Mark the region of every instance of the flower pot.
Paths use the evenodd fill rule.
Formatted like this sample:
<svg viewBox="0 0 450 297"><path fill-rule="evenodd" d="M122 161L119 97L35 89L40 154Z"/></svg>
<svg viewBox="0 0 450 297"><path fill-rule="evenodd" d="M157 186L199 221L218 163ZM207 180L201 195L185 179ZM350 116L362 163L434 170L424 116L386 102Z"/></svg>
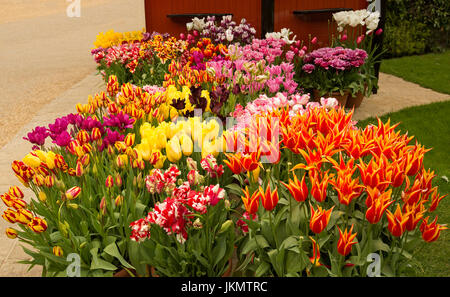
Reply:
<svg viewBox="0 0 450 297"><path fill-rule="evenodd" d="M322 96L318 95L320 94L320 90L315 90L317 89L313 90L314 97L314 101L319 102L321 97L330 97L335 98L338 102L339 106L346 106L347 99L349 95L349 93L348 91L344 91L344 93L342 96L340 92L335 92L327 93Z"/></svg>
<svg viewBox="0 0 450 297"><path fill-rule="evenodd" d="M348 108L358 108L361 104L363 100L364 96L364 93L361 91L357 92L354 97L350 94L348 96L347 101L345 107Z"/></svg>

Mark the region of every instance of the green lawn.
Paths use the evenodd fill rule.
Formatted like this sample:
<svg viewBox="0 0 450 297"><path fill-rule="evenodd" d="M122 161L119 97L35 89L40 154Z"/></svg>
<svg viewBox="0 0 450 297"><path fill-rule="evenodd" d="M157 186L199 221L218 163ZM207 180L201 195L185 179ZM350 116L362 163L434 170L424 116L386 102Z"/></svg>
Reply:
<svg viewBox="0 0 450 297"><path fill-rule="evenodd" d="M449 153L450 145L450 101L445 101L426 105L413 107L404 109L395 113L391 113L381 117L382 121L385 122L390 118L392 123L402 123L396 128L404 132L408 132L408 135L414 135L416 140L428 148L433 148L430 152L426 153L424 160L424 167L433 169L437 175L434 180L433 185L439 186L440 194L446 194L450 193L450 185L443 176L450 178L450 157ZM417 258L419 265L417 276L450 276L450 230L445 230L441 232L441 237L435 242L428 244L418 253ZM450 197L446 197L441 202L438 208L430 218L434 220L434 214L439 216L438 222L442 224L448 224L450 227ZM358 123L359 127L377 123L375 118L371 118ZM450 86L447 85L448 91L450 94ZM450 54L446 56L450 59Z"/></svg>
<svg viewBox="0 0 450 297"><path fill-rule="evenodd" d="M416 83L424 87L429 88L442 93L450 94L450 50L445 51L447 52L435 54L429 54L417 56L410 56L384 60L382 62L380 71L397 76L409 81Z"/></svg>

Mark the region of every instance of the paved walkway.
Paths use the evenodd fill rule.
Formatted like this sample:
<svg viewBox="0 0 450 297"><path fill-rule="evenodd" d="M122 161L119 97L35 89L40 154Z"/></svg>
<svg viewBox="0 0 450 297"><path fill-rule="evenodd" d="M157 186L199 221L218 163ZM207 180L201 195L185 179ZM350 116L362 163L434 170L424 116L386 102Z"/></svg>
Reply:
<svg viewBox="0 0 450 297"><path fill-rule="evenodd" d="M42 109L13 137L11 141L0 150L0 170L2 177L0 184L0 193L7 191L10 185L21 185L14 176L10 167L12 160L20 159L31 150L31 145L21 138L37 125L47 125L59 117L75 111L75 105L79 102L85 102L89 94L94 94L104 89L104 85L100 77L92 73ZM412 105L420 105L438 101L450 100L450 96L434 92L396 77L381 73L380 78L380 88L378 94L365 99L360 107L355 112L355 119L360 120L372 116L378 116L388 112L393 112ZM27 273L27 265L17 264L19 260L28 258L16 240L9 240L4 233L9 224L1 218L0 223L0 276L39 276L41 272L40 268L34 268ZM27 189L25 193L28 199L34 197L32 192ZM6 209L3 204L1 210Z"/></svg>

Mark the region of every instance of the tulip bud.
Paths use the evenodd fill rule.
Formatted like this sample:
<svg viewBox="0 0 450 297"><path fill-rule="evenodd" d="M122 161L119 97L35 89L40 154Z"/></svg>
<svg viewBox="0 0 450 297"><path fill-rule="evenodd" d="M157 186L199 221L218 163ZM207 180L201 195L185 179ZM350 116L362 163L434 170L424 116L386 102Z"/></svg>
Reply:
<svg viewBox="0 0 450 297"><path fill-rule="evenodd" d="M63 251L61 247L60 246L56 246L52 248L54 249L52 250L54 255L60 257L64 256L63 255Z"/></svg>
<svg viewBox="0 0 450 297"><path fill-rule="evenodd" d="M341 40L342 42L347 40L348 38L349 37L345 34L343 34L341 38Z"/></svg>
<svg viewBox="0 0 450 297"><path fill-rule="evenodd" d="M107 175L109 176L106 179L105 184L106 188L110 188L114 186L114 181L112 176L111 175Z"/></svg>
<svg viewBox="0 0 450 297"><path fill-rule="evenodd" d="M76 209L74 210L78 209L79 205L78 207L78 204L74 203L68 203L67 206L72 209Z"/></svg>
<svg viewBox="0 0 450 297"><path fill-rule="evenodd" d="M184 33L180 33L180 39L183 40L185 39L185 34Z"/></svg>
<svg viewBox="0 0 450 297"><path fill-rule="evenodd" d="M23 192L22 192L18 186L13 186L9 188L9 194L14 197L17 198L23 198L24 196Z"/></svg>
<svg viewBox="0 0 450 297"><path fill-rule="evenodd" d="M316 44L318 40L317 37L314 37L311 41L312 44Z"/></svg>
<svg viewBox="0 0 450 297"><path fill-rule="evenodd" d="M13 239L17 238L18 234L18 231L12 228L7 228L5 234L6 232L7 237L11 239Z"/></svg>
<svg viewBox="0 0 450 297"><path fill-rule="evenodd" d="M230 210L231 208L231 202L227 199L225 199L224 202L224 206L226 210Z"/></svg>
<svg viewBox="0 0 450 297"><path fill-rule="evenodd" d="M232 228L233 225L233 221L232 220L228 220L222 224L221 228L218 233L219 234L223 233L227 231L231 228Z"/></svg>
<svg viewBox="0 0 450 297"><path fill-rule="evenodd" d="M376 29L375 35L381 35L383 31L382 27L381 29L380 27L377 31Z"/></svg>
<svg viewBox="0 0 450 297"><path fill-rule="evenodd" d="M83 164L82 166L81 162L77 162L76 169L75 168L76 175L77 177L81 177L83 175L84 171Z"/></svg>
<svg viewBox="0 0 450 297"><path fill-rule="evenodd" d="M134 133L130 133L125 137L125 141L124 139L125 144L129 147L133 146L135 141L135 135Z"/></svg>
<svg viewBox="0 0 450 297"><path fill-rule="evenodd" d="M55 182L55 178L51 175L47 176L46 176L44 180L44 184L48 187L52 187L53 186Z"/></svg>
<svg viewBox="0 0 450 297"><path fill-rule="evenodd" d="M46 192L41 191L40 193L39 191L38 197L41 202L45 203L47 199L47 197L45 193Z"/></svg>
<svg viewBox="0 0 450 297"><path fill-rule="evenodd" d="M106 213L106 200L104 196L101 201L99 206L100 208L100 213L103 215L107 214Z"/></svg>
<svg viewBox="0 0 450 297"><path fill-rule="evenodd" d="M75 186L66 191L65 195L68 200L72 200L78 197L81 192L81 188L77 186Z"/></svg>
<svg viewBox="0 0 450 297"><path fill-rule="evenodd" d="M122 205L123 203L124 197L122 195L118 195L115 199L115 205L118 207Z"/></svg>

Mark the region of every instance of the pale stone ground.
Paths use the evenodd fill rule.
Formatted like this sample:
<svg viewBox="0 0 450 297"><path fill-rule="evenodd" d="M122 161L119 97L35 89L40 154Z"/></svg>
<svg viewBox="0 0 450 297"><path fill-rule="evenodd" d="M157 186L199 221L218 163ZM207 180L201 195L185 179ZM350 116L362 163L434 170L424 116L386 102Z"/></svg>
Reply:
<svg viewBox="0 0 450 297"><path fill-rule="evenodd" d="M74 105L78 102L86 102L87 96L101 90L103 85L101 80L95 73L96 66L90 53L97 34L113 29L117 32L139 30L145 27L144 0L81 0L81 17L69 18L65 12L70 3L65 0L0 0L0 170L1 174L0 185L0 193L6 192L10 185L19 185L10 168L11 162L16 159L21 159L32 147L21 138L37 125L43 126L53 122L55 118L75 111ZM9 223L0 218L0 276L40 276L40 269L36 268L27 273L27 267L16 262L26 256L16 240L9 240L4 233ZM1 203L0 210L2 214L6 207ZM28 200L32 193L27 192Z"/></svg>
<svg viewBox="0 0 450 297"><path fill-rule="evenodd" d="M10 166L13 160L20 159L31 150L31 145L22 138L37 125L46 126L56 118L75 111L75 103L86 102L88 95L97 93L105 88L102 81L95 73L95 65L91 58L89 51L97 33L106 30L124 31L140 29L144 26L143 0L96 0L82 1L82 17L78 19L70 19L65 15L66 3L61 0L0 0L0 57L1 76L0 81L0 147L0 171L2 175L0 182L0 193L6 192L11 185L21 185L14 176ZM405 107L439 101L450 100L450 96L434 92L396 77L381 73L379 82L380 88L378 94L364 99L361 107L355 110L354 118L358 120L399 110ZM37 267L27 272L27 266L15 262L28 258L16 240L9 240L3 232L10 224L0 218L0 276L40 276L41 270ZM28 200L33 196L31 191L24 190ZM3 203L0 208L1 213L6 209Z"/></svg>

